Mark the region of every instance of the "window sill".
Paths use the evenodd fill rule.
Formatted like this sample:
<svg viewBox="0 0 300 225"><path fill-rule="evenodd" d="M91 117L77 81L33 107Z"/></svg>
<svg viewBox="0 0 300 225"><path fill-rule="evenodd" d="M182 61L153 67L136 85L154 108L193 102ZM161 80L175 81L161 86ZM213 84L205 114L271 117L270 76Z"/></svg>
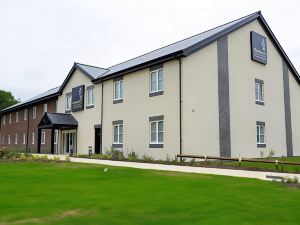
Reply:
<svg viewBox="0 0 300 225"><path fill-rule="evenodd" d="M260 148L266 148L266 144L263 144L257 143L257 147Z"/></svg>
<svg viewBox="0 0 300 225"><path fill-rule="evenodd" d="M163 148L164 146L164 144L149 144L149 148Z"/></svg>
<svg viewBox="0 0 300 225"><path fill-rule="evenodd" d="M260 101L256 101L254 102L258 105L265 105L265 103Z"/></svg>
<svg viewBox="0 0 300 225"><path fill-rule="evenodd" d="M119 99L117 100L113 100L113 104L116 104L124 102L123 101L123 99Z"/></svg>
<svg viewBox="0 0 300 225"><path fill-rule="evenodd" d="M115 148L123 148L123 144L112 144L112 147Z"/></svg>
<svg viewBox="0 0 300 225"><path fill-rule="evenodd" d="M153 96L163 95L164 91L156 91L158 92L153 92L149 93L149 97L155 97Z"/></svg>
<svg viewBox="0 0 300 225"><path fill-rule="evenodd" d="M86 109L89 109L94 108L94 105L88 105L87 104Z"/></svg>
<svg viewBox="0 0 300 225"><path fill-rule="evenodd" d="M71 110L65 110L65 113L71 113Z"/></svg>

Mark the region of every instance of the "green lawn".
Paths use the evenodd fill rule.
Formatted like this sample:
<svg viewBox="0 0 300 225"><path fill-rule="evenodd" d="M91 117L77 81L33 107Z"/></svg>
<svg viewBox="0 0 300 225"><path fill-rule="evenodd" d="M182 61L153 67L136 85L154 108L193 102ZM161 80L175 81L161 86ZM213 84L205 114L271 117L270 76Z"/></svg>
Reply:
<svg viewBox="0 0 300 225"><path fill-rule="evenodd" d="M5 163L1 162L0 167L0 225L22 224L70 224L74 225L103 224L118 224L127 225L141 224L145 225L162 224L203 224L221 225L226 224L235 225L300 224L300 189L288 187L282 184L251 179L217 176L146 170L116 167L107 167L108 171L104 172L105 166L74 163L52 163L31 162Z"/></svg>

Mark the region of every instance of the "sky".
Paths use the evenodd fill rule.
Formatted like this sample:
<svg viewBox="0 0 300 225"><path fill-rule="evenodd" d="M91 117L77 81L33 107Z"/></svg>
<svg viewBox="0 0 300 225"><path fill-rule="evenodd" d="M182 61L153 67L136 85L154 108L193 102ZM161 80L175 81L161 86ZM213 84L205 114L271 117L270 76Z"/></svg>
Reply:
<svg viewBox="0 0 300 225"><path fill-rule="evenodd" d="M236 19L260 10L285 51L298 71L300 71L300 15L299 11L300 5L300 0L243 0L153 0L149 1L135 0L117 1L85 0L0 0L0 89L11 91L15 97L21 100L25 100L49 89L61 85L74 63L78 62L105 68L180 40Z"/></svg>

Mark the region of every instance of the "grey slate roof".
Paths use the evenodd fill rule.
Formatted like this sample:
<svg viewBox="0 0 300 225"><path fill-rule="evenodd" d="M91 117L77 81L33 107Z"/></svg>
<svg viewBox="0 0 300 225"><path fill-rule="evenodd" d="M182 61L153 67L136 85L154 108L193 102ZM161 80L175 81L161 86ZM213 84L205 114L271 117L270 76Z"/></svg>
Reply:
<svg viewBox="0 0 300 225"><path fill-rule="evenodd" d="M238 24L243 21L247 21L247 19L257 16L258 12L246 16L236 20L220 26L193 36L166 46L158 49L137 57L124 62L113 66L108 68L108 72L104 74L99 76L98 78L108 76L117 72L128 69L128 68L133 67L137 65L145 63L158 58L178 52L182 51L188 48L213 36L214 35L226 30L231 27Z"/></svg>
<svg viewBox="0 0 300 225"><path fill-rule="evenodd" d="M102 75L108 71L107 69L97 67L83 64L79 63L75 63L75 65L76 65L78 69L80 69L84 71L92 77L92 79L96 79L98 77Z"/></svg>
<svg viewBox="0 0 300 225"><path fill-rule="evenodd" d="M45 114L53 125L64 125L73 126L77 126L78 124L77 120L70 114L60 113L54 113L46 112Z"/></svg>
<svg viewBox="0 0 300 225"><path fill-rule="evenodd" d="M26 105L30 105L31 103L46 99L46 98L58 95L58 91L60 87L61 86L50 89L49 90L42 93L31 98L21 102L9 107L4 109L0 111L1 113L14 110L15 109L21 108Z"/></svg>

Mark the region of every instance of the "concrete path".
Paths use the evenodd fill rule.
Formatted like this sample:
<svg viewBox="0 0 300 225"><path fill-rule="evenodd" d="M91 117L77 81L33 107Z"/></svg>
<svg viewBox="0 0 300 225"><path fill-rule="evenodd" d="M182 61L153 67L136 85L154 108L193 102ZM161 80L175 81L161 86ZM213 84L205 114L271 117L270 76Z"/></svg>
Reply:
<svg viewBox="0 0 300 225"><path fill-rule="evenodd" d="M132 168L145 169L157 170L168 171L172 171L190 173L208 174L217 175L229 176L249 178L254 178L264 180L273 180L273 177L289 177L294 178L296 175L300 179L300 174L269 172L254 171L240 170L228 169L214 168L196 167L188 166L168 165L148 163L128 162L122 161L102 160L96 159L78 158L70 157L70 161L73 162L85 163L98 164L113 166L128 167ZM49 158L58 157L62 160L66 159L66 155L54 155L42 154L38 154L39 156L43 155L47 155Z"/></svg>

